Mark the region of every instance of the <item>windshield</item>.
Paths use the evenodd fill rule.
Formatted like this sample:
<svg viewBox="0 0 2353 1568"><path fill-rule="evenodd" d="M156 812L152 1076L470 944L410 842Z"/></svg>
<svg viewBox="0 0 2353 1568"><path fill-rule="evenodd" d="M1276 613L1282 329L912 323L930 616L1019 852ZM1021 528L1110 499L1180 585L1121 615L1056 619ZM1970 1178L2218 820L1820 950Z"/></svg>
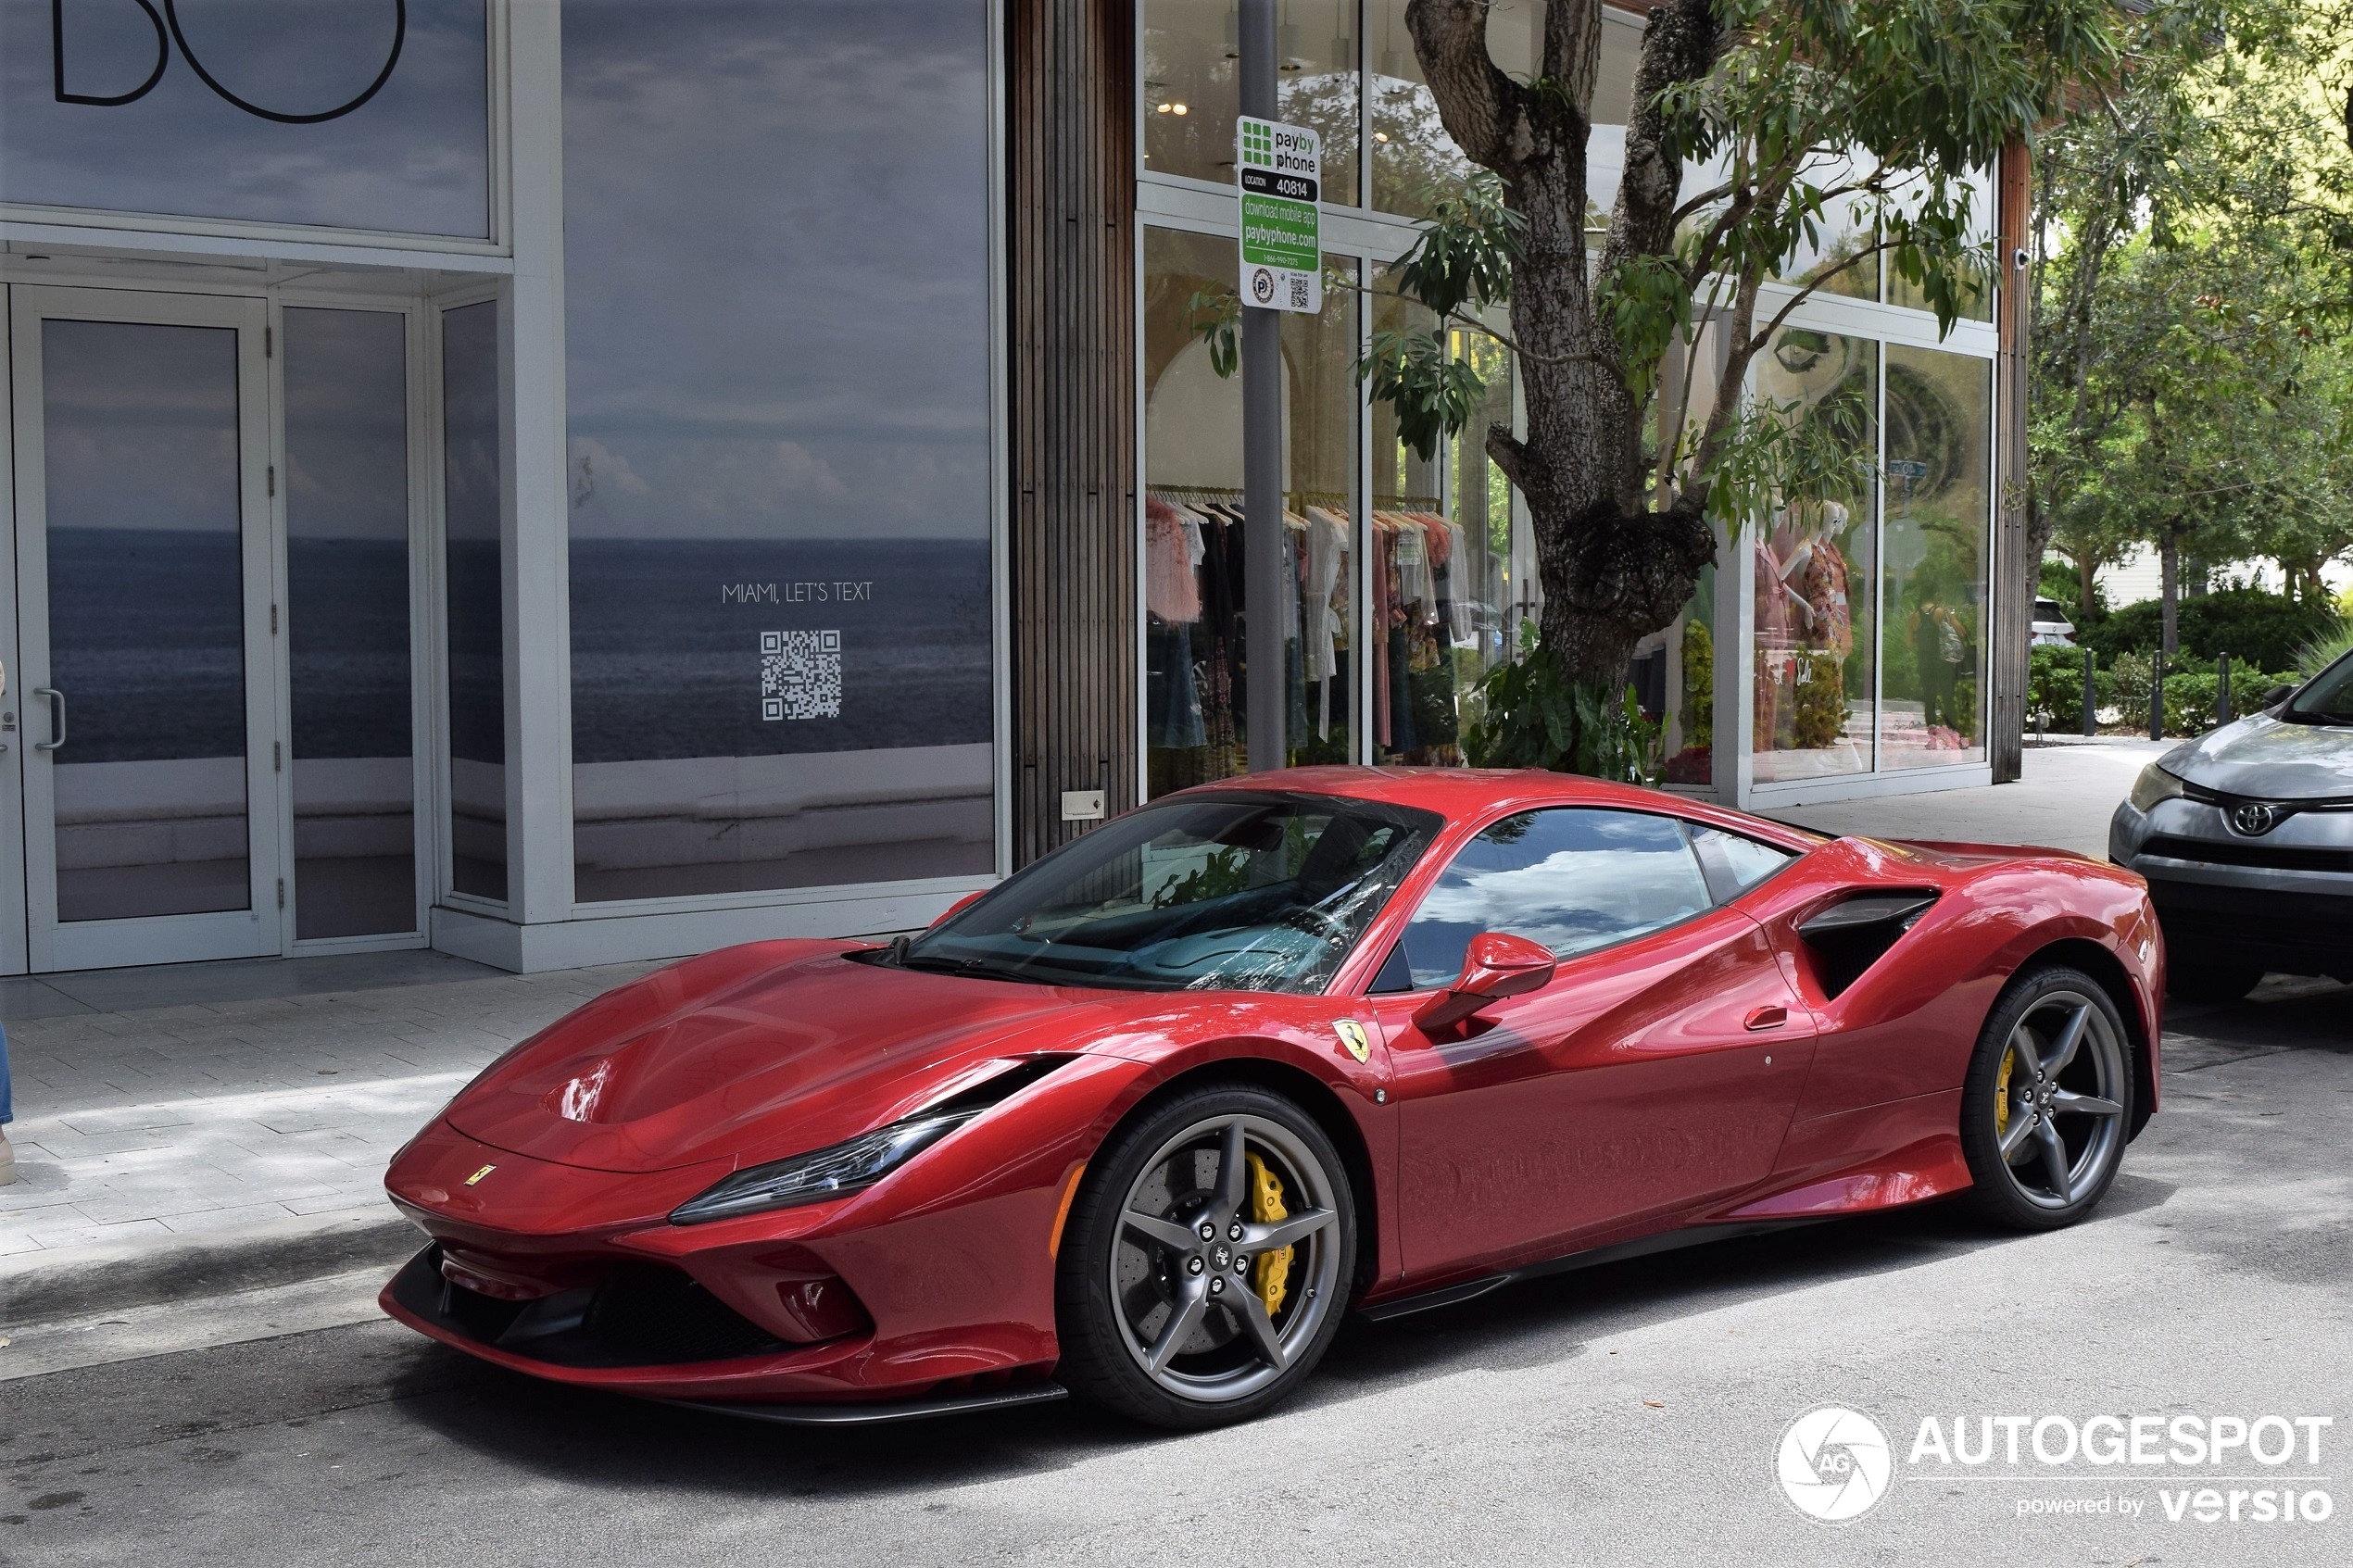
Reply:
<svg viewBox="0 0 2353 1568"><path fill-rule="evenodd" d="M905 965L1035 983L1158 990L1225 989L1310 993L1325 985L1442 823L1436 814L1327 797L1235 793L1178 799L1130 812L1035 863L955 917L911 942L896 960Z"/></svg>
<svg viewBox="0 0 2353 1568"><path fill-rule="evenodd" d="M2353 654L2346 655L2304 686L2281 712L2281 717L2291 721L2325 724L2353 724Z"/></svg>

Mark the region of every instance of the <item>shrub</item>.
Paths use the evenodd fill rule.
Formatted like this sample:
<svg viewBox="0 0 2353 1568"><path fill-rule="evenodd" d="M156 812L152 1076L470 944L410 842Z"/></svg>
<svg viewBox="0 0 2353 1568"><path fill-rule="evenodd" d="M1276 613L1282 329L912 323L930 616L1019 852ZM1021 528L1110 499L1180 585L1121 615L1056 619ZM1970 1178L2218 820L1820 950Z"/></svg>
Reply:
<svg viewBox="0 0 2353 1568"><path fill-rule="evenodd" d="M2031 647L2028 692L2028 723L2051 729L2075 730L2082 719L2083 649L2046 645Z"/></svg>
<svg viewBox="0 0 2353 1568"><path fill-rule="evenodd" d="M2179 600L2178 621L2181 660L2210 663L2217 655L2228 651L2235 663L2266 669L2293 668L2301 646L2341 632L2342 625L2333 607L2319 601L2299 601L2255 588L2233 587ZM2162 602L2149 599L2119 609L2100 622L2079 630L2079 640L2095 649L2107 664L2124 652L2153 653L2161 645Z"/></svg>

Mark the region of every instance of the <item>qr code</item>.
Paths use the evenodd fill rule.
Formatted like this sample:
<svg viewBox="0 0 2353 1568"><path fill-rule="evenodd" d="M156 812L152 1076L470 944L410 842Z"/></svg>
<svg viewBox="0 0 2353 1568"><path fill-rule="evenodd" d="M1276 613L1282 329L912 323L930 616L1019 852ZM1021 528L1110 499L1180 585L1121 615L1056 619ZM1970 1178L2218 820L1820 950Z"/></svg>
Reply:
<svg viewBox="0 0 2353 1568"><path fill-rule="evenodd" d="M842 701L841 634L836 630L761 632L761 688L762 720L838 719Z"/></svg>
<svg viewBox="0 0 2353 1568"><path fill-rule="evenodd" d="M1290 277L1288 281L1290 307L1297 310L1307 310L1310 305L1309 280L1303 273Z"/></svg>

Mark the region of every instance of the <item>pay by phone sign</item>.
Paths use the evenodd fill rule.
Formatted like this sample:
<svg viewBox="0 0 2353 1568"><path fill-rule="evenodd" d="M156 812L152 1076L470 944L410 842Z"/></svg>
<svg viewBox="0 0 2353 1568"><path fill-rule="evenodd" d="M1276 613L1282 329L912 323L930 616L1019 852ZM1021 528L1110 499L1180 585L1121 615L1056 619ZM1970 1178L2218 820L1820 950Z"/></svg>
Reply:
<svg viewBox="0 0 2353 1568"><path fill-rule="evenodd" d="M1320 238L1320 150L1317 133L1307 128L1244 117L1238 122L1236 159L1240 212L1240 295L1245 306L1314 313L1321 311Z"/></svg>

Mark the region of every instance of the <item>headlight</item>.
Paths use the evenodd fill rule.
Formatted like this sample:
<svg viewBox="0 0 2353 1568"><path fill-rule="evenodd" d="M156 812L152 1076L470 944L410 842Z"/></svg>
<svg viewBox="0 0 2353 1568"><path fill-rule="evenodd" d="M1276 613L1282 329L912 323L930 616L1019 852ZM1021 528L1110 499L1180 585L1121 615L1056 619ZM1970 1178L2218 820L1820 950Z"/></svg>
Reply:
<svg viewBox="0 0 2353 1568"><path fill-rule="evenodd" d="M927 1147L1073 1059L1060 1055L1027 1058L975 1085L910 1117L827 1148L735 1173L672 1211L673 1223L696 1223L826 1200L871 1186Z"/></svg>
<svg viewBox="0 0 2353 1568"><path fill-rule="evenodd" d="M2145 814L2163 801L2181 797L2186 793L2183 782L2154 762L2145 768L2136 780L2129 797L2133 809Z"/></svg>
<svg viewBox="0 0 2353 1568"><path fill-rule="evenodd" d="M897 1123L820 1150L736 1173L672 1212L673 1223L693 1223L825 1200L872 1185L901 1163L979 1113L982 1107L925 1115Z"/></svg>

